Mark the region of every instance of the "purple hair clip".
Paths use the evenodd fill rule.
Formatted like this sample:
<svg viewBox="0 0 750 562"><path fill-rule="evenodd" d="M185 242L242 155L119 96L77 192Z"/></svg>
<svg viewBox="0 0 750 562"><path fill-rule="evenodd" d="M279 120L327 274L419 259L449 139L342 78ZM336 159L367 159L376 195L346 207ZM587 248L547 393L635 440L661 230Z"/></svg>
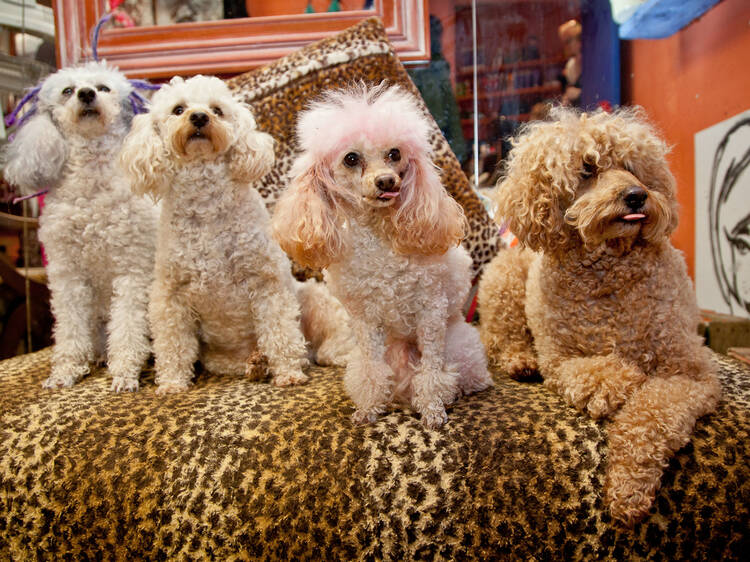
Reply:
<svg viewBox="0 0 750 562"><path fill-rule="evenodd" d="M99 61L98 52L98 43L102 28L115 15L114 11L105 15L99 20L94 28L92 38L92 54L95 61ZM148 113L147 104L147 100L141 96L138 92L134 91L129 94L130 104L134 114ZM161 89L159 85L152 84L147 81L135 79L129 79L130 84L137 90L156 90Z"/></svg>
<svg viewBox="0 0 750 562"><path fill-rule="evenodd" d="M38 94L42 86L36 86L27 92L25 96L21 99L14 109L9 115L5 117L5 125L8 127L15 125L19 126L36 112L36 103ZM31 101L32 105L31 107L19 120L18 115L24 106Z"/></svg>
<svg viewBox="0 0 750 562"><path fill-rule="evenodd" d="M129 94L130 101L134 114L148 113L147 105L148 101L137 92L135 90ZM134 79L130 79L129 82L135 89L148 90L154 91L160 89L161 85L152 84L146 81Z"/></svg>
<svg viewBox="0 0 750 562"><path fill-rule="evenodd" d="M92 41L92 53L94 61L99 61L98 52L98 47L99 37L101 32L101 28L113 17L114 13L115 12L111 12L104 15L97 23L93 30Z"/></svg>

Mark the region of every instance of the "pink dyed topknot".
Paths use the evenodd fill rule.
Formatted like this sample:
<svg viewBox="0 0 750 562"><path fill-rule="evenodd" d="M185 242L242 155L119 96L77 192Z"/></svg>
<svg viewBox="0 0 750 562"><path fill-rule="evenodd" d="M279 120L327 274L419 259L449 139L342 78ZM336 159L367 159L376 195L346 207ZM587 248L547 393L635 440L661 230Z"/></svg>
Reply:
<svg viewBox="0 0 750 562"><path fill-rule="evenodd" d="M385 81L370 87L361 82L349 88L325 93L321 99L312 103L308 110L300 114L297 127L298 140L300 149L319 161L335 157L339 152L360 141L366 140L377 146L397 146L414 154L424 155L431 152L429 141L430 125L413 95L398 86L390 86Z"/></svg>

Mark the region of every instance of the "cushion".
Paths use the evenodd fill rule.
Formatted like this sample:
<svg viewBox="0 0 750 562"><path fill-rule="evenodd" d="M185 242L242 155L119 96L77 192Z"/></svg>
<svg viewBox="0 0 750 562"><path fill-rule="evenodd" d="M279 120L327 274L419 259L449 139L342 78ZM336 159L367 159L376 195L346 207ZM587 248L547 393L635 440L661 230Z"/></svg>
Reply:
<svg viewBox="0 0 750 562"><path fill-rule="evenodd" d="M369 426L353 426L349 419L354 407L344 392L341 369L313 367L308 385L283 389L242 377L200 374L190 391L164 397L156 396L152 372L145 375L138 393L111 393L108 373L101 368L68 390L42 390L41 383L49 373L50 348L0 363L0 559L297 559L600 559L739 559L747 555L750 513L750 372L737 361L717 355L724 395L716 412L699 420L692 441L671 460L649 516L630 530L613 522L602 504L601 495L607 454L606 426L579 414L541 384L521 383L495 374L496 387L463 399L449 409L449 423L439 430L424 429L416 414L400 410L387 414Z"/></svg>
<svg viewBox="0 0 750 562"><path fill-rule="evenodd" d="M297 114L325 90L344 87L360 80L376 84L384 80L400 85L417 96L423 111L429 116L427 108L389 42L381 21L377 18L371 18L336 35L311 44L268 65L228 80L228 84L238 98L250 105L258 123L258 128L270 134L277 140L276 151L277 160L273 171L255 185L271 207L288 182L287 175L296 156L295 129ZM473 258L474 272L479 273L484 265L492 259L501 243L498 229L470 184L434 119L430 116L430 121L433 127L431 138L435 163L442 171L443 183L450 194L462 205L469 223L469 231L464 243Z"/></svg>

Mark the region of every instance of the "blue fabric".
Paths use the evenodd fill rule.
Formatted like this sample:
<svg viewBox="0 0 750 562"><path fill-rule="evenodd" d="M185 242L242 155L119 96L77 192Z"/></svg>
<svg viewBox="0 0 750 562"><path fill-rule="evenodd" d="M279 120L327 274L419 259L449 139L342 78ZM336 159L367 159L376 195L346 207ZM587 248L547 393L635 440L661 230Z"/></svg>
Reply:
<svg viewBox="0 0 750 562"><path fill-rule="evenodd" d="M621 39L656 39L668 37L683 28L717 4L721 0L648 0L637 9L629 19L622 23L619 29L619 35Z"/></svg>
<svg viewBox="0 0 750 562"><path fill-rule="evenodd" d="M583 72L580 80L582 86L581 107L586 110L593 110L601 104L606 103L613 107L620 105L620 53L617 27L612 18L609 0L585 0L581 6Z"/></svg>

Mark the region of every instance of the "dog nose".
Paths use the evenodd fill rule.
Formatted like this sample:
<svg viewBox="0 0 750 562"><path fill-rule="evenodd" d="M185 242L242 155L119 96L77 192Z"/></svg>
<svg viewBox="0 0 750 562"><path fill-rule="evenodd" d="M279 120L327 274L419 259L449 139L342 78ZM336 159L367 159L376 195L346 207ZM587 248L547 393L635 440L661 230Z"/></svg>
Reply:
<svg viewBox="0 0 750 562"><path fill-rule="evenodd" d="M638 186L631 186L625 190L623 197L626 204L631 210L637 210L641 208L648 196L646 190Z"/></svg>
<svg viewBox="0 0 750 562"><path fill-rule="evenodd" d="M77 96L80 101L85 104L90 104L96 97L96 93L93 89L89 88L82 88L77 92Z"/></svg>
<svg viewBox="0 0 750 562"><path fill-rule="evenodd" d="M199 129L203 127L208 123L209 119L207 113L197 112L190 115L190 121L195 127Z"/></svg>
<svg viewBox="0 0 750 562"><path fill-rule="evenodd" d="M395 181L395 177L389 174L385 174L376 177L375 182L376 187L381 191L387 192L388 191L394 191Z"/></svg>

